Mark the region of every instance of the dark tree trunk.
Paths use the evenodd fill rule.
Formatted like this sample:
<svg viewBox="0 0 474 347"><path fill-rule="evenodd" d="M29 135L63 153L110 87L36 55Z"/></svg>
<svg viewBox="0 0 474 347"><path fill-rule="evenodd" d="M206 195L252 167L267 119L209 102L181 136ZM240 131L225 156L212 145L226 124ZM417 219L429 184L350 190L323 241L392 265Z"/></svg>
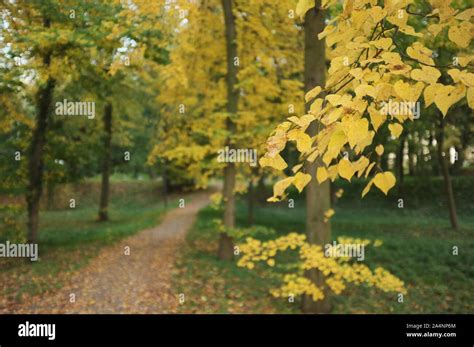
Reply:
<svg viewBox="0 0 474 347"><path fill-rule="evenodd" d="M260 203L265 203L267 198L267 194L265 186L265 176L263 172L261 172L261 174L258 180L256 190L256 200Z"/></svg>
<svg viewBox="0 0 474 347"><path fill-rule="evenodd" d="M445 121L444 117L440 114L439 128L437 146L439 166L440 166L445 185L445 190L447 202L450 218L451 225L454 230L458 230L458 221L454 195L451 178L449 172L449 154L444 154L444 137Z"/></svg>
<svg viewBox="0 0 474 347"><path fill-rule="evenodd" d="M37 243L39 230L39 208L42 191L44 160L43 156L47 130L49 121L49 113L52 102L53 93L55 85L55 80L50 77L47 82L39 87L36 97L37 113L35 121L35 125L32 136L31 145L29 149L28 176L28 189L26 195L28 219L27 225L28 231L28 242L33 243ZM47 52L43 58L43 63L46 67L50 65L51 57L51 52ZM51 24L49 20L45 18L44 25L45 28L49 28Z"/></svg>
<svg viewBox="0 0 474 347"><path fill-rule="evenodd" d="M247 196L248 200L248 209L247 222L249 226L253 225L254 223L254 215L255 199L255 195L253 181L253 177L250 177L248 188Z"/></svg>
<svg viewBox="0 0 474 347"><path fill-rule="evenodd" d="M103 122L104 120L103 148L102 171L102 181L101 186L100 205L98 219L100 221L105 221L109 220L108 210L110 183L111 159L112 128L112 114L113 110L112 105L109 101L104 108L104 115Z"/></svg>
<svg viewBox="0 0 474 347"><path fill-rule="evenodd" d="M239 91L236 87L237 81L238 66L234 63L237 56L237 48L235 20L232 8L233 0L222 0L223 11L224 15L227 58L227 74L226 78L227 88L227 107L228 117L226 121L226 126L229 136L226 145L231 149L235 148L231 137L235 130L235 125L230 117L237 112L238 108ZM236 177L236 168L234 163L227 163L224 172L224 185L223 189L224 209L224 226L229 229L235 228L235 198L234 193ZM222 260L229 260L233 258L233 253L234 245L232 237L225 233L221 233L219 242L218 257Z"/></svg>
<svg viewBox="0 0 474 347"><path fill-rule="evenodd" d="M313 163L308 163L306 170L313 177L306 188L306 229L307 239L309 243L323 245L330 241L331 228L329 222L324 222L324 214L330 207L330 186L329 181L319 184L316 179L316 171L318 166L323 165L320 160ZM305 93L317 86L324 86L325 80L325 44L324 40L318 40L317 34L323 31L325 12L318 9L321 1L316 1L317 6L306 13L304 26L305 34L305 65L304 69L305 81ZM307 296L303 296L302 307L302 311L308 313L326 313L330 311L329 291L326 287L323 274L315 269L306 272L306 276L317 286L324 291L325 299L318 301L313 301L311 297ZM314 121L309 127L308 132L310 136L314 136L317 131L317 125ZM310 105L306 104L307 111Z"/></svg>
<svg viewBox="0 0 474 347"><path fill-rule="evenodd" d="M403 167L404 162L404 158L405 140L405 136L403 135L401 136L399 145L397 149L396 160L396 166L397 180L400 185L402 185L404 180L404 165Z"/></svg>

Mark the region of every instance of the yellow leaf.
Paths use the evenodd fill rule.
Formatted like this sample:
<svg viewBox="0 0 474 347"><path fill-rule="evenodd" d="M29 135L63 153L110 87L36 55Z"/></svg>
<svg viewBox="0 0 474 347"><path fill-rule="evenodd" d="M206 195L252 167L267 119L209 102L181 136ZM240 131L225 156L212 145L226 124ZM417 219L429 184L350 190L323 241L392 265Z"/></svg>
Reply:
<svg viewBox="0 0 474 347"><path fill-rule="evenodd" d="M303 164L297 164L299 165L295 165L292 169L292 172L295 173L297 172L302 168Z"/></svg>
<svg viewBox="0 0 474 347"><path fill-rule="evenodd" d="M353 148L359 143L363 141L367 136L368 132L368 120L365 118L361 118L351 123L351 125L347 133L347 136L350 147Z"/></svg>
<svg viewBox="0 0 474 347"><path fill-rule="evenodd" d="M457 26L450 26L448 33L448 38L457 45L462 48L467 48L469 45L473 35L472 32L473 26L470 22L464 21Z"/></svg>
<svg viewBox="0 0 474 347"><path fill-rule="evenodd" d="M382 20L387 14L386 10L381 8L380 6L374 6L369 10L370 14L374 21L374 22L378 22Z"/></svg>
<svg viewBox="0 0 474 347"><path fill-rule="evenodd" d="M273 197L275 198L283 196L284 193L287 188L291 185L294 180L294 177L288 177L286 178L281 180L275 183L273 187Z"/></svg>
<svg viewBox="0 0 474 347"><path fill-rule="evenodd" d="M408 25L404 25L406 26L401 26L399 27L399 31L407 35L419 37L423 37L423 34L415 32L414 28Z"/></svg>
<svg viewBox="0 0 474 347"><path fill-rule="evenodd" d="M338 173L341 177L346 179L346 180L350 181L355 172L350 161L346 159L341 159L338 164Z"/></svg>
<svg viewBox="0 0 474 347"><path fill-rule="evenodd" d="M320 93L322 89L320 86L316 86L316 87L312 89L308 92L306 93L305 97L305 101L308 102L312 100L317 97ZM314 3L313 1L313 5L314 7Z"/></svg>
<svg viewBox="0 0 474 347"><path fill-rule="evenodd" d="M390 38L382 38L374 41L372 41L369 43L375 46L375 47L379 49L388 50L389 48L392 44L392 39Z"/></svg>
<svg viewBox="0 0 474 347"><path fill-rule="evenodd" d="M373 98L375 98L377 94L375 87L367 84L362 84L355 88L355 92L357 96L357 97L361 98L366 95L368 95L372 97Z"/></svg>
<svg viewBox="0 0 474 347"><path fill-rule="evenodd" d="M390 172L388 171L383 173L379 173L374 177L373 182L386 196L388 192L393 186L394 186L396 181L395 176Z"/></svg>
<svg viewBox="0 0 474 347"><path fill-rule="evenodd" d="M471 109L474 109L474 88L472 87L467 89L467 100L468 104Z"/></svg>
<svg viewBox="0 0 474 347"><path fill-rule="evenodd" d="M446 116L448 109L454 104L463 98L466 92L466 88L463 84L459 84L455 86L440 86L436 93L436 96L434 101L439 110L442 112L443 116Z"/></svg>
<svg viewBox="0 0 474 347"><path fill-rule="evenodd" d="M474 15L474 8L470 8L458 14L457 14L455 18L459 20L469 21Z"/></svg>
<svg viewBox="0 0 474 347"><path fill-rule="evenodd" d="M301 173L303 172L298 172L294 177L293 183L300 193L301 193L304 188L310 181L311 180L311 176L309 174Z"/></svg>
<svg viewBox="0 0 474 347"><path fill-rule="evenodd" d="M421 69L416 69L411 71L411 78L415 80L424 82L429 84L433 84L437 82L437 81L441 75L441 73L436 68L423 65Z"/></svg>
<svg viewBox="0 0 474 347"><path fill-rule="evenodd" d="M365 174L365 178L367 178L370 173L372 169L375 165L377 163L373 162L367 167L367 169Z"/></svg>
<svg viewBox="0 0 474 347"><path fill-rule="evenodd" d="M331 208L324 212L325 219L324 220L326 223L335 213L334 209Z"/></svg>
<svg viewBox="0 0 474 347"><path fill-rule="evenodd" d="M328 176L328 172L327 172L326 168L321 166L317 168L316 176L318 183L323 183L326 179L327 181Z"/></svg>
<svg viewBox="0 0 474 347"><path fill-rule="evenodd" d="M413 102L417 101L421 94L425 86L423 82L418 82L414 85L410 85L410 84L401 80L399 80L394 84L393 88L396 93L401 99Z"/></svg>
<svg viewBox="0 0 474 347"><path fill-rule="evenodd" d="M384 146L380 144L377 146L376 146L375 150L378 155L381 156L383 155L384 151Z"/></svg>
<svg viewBox="0 0 474 347"><path fill-rule="evenodd" d="M441 84L436 83L431 85L430 85L425 88L424 93L425 108L429 106L434 102L436 95L438 89Z"/></svg>
<svg viewBox="0 0 474 347"><path fill-rule="evenodd" d="M462 70L454 69L450 69L449 71L448 69L448 73L453 79L453 81L457 83L460 82L467 86L468 87L474 87L474 73L470 73L466 71Z"/></svg>
<svg viewBox="0 0 474 347"><path fill-rule="evenodd" d="M371 179L363 190L362 193L362 198L369 192L373 183L373 179Z"/></svg>
<svg viewBox="0 0 474 347"><path fill-rule="evenodd" d="M328 148L324 158L322 159L325 161L326 165L328 165L330 161L336 157L339 153L341 149L347 141L346 135L345 135L344 131L340 130L333 133L331 137L328 144Z"/></svg>
<svg viewBox="0 0 474 347"><path fill-rule="evenodd" d="M278 154L276 156L272 158L267 156L262 157L259 162L262 167L264 167L269 166L281 171L287 167L287 165L283 158Z"/></svg>
<svg viewBox="0 0 474 347"><path fill-rule="evenodd" d="M406 51L409 56L414 59L422 63L430 65L434 65L434 62L432 58L432 51L419 42L415 42L409 47L408 47Z"/></svg>
<svg viewBox="0 0 474 347"><path fill-rule="evenodd" d="M310 151L311 149L312 141L310 136L300 129L292 129L288 134L288 139L292 141L296 141L297 149L298 151L302 153L306 153Z"/></svg>
<svg viewBox="0 0 474 347"><path fill-rule="evenodd" d="M356 175L360 178L364 171L366 169L370 162L365 156L361 156L357 161L352 163L352 165L354 169L358 174Z"/></svg>
<svg viewBox="0 0 474 347"><path fill-rule="evenodd" d="M398 123L392 123L394 124L389 124L388 129L389 127L390 132L393 137L398 138L402 132L403 131L403 127Z"/></svg>

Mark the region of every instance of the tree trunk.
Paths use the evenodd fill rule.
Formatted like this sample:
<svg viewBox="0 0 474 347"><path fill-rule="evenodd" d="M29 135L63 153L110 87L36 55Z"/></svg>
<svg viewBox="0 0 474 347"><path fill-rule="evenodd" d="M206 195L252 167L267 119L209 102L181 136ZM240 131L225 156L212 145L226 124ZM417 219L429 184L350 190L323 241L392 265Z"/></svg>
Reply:
<svg viewBox="0 0 474 347"><path fill-rule="evenodd" d="M456 208L455 204L454 195L451 179L449 172L449 156L445 154L443 150L445 133L444 135L445 122L444 117L440 114L439 130L438 135L437 147L439 164L444 180L447 203L449 211L451 225L454 230L458 230L458 221Z"/></svg>
<svg viewBox="0 0 474 347"><path fill-rule="evenodd" d="M108 101L104 108L104 130L103 151L102 174L102 179L100 201L100 206L98 218L99 221L105 221L109 220L108 211L109 194L110 186L111 153L112 127L112 104Z"/></svg>
<svg viewBox="0 0 474 347"><path fill-rule="evenodd" d="M237 49L235 19L232 10L233 0L222 0L223 11L224 15L227 58L227 74L226 78L227 86L227 108L228 116L226 122L226 128L229 133L226 145L231 149L235 148L231 137L235 130L235 125L230 117L237 112L238 108L239 90L235 88L237 81L238 66L234 63L237 56ZM224 172L224 185L223 189L224 209L224 227L230 229L235 227L235 198L234 193L236 177L236 168L234 163L227 163ZM233 258L233 250L234 246L232 237L225 233L221 233L219 244L218 257L222 260L229 260Z"/></svg>
<svg viewBox="0 0 474 347"><path fill-rule="evenodd" d="M43 174L44 159L43 157L49 118L49 113L52 102L52 98L55 85L55 80L50 77L46 83L40 86L36 96L37 112L37 116L35 120L35 125L32 136L31 145L29 149L28 176L28 189L26 195L28 219L27 225L28 231L28 242L33 243L37 243L38 239L39 213L39 206L42 192ZM46 67L50 65L51 57L51 52L47 52L43 58L43 63ZM51 25L50 20L44 19L44 27L48 29Z"/></svg>
<svg viewBox="0 0 474 347"><path fill-rule="evenodd" d="M253 181L253 177L251 176L249 180L247 196L248 200L248 210L247 221L249 226L252 226L254 223L254 213L255 199L255 195Z"/></svg>
<svg viewBox="0 0 474 347"><path fill-rule="evenodd" d="M256 199L258 203L265 203L267 198L268 198L267 195L265 184L265 175L262 171L258 180L256 190Z"/></svg>
<svg viewBox="0 0 474 347"><path fill-rule="evenodd" d="M316 173L317 167L323 165L319 159L312 163L307 163L306 170L313 177L306 188L306 230L307 238L309 243L323 245L330 242L330 238L331 230L329 222L324 222L324 214L330 207L330 185L328 180L319 185L316 179ZM317 85L324 86L326 69L325 62L325 44L324 40L318 40L317 34L323 31L325 12L315 9L320 7L320 1L317 1L317 6L306 13L304 26L305 34L305 65L304 69L305 79L305 93L312 89ZM308 313L326 313L330 311L329 291L324 283L324 275L315 269L306 272L306 275L315 285L324 290L325 296L323 300L317 301L313 301L311 297L307 296L303 296L302 307L302 311ZM308 129L308 134L313 137L317 131L317 125L314 121ZM306 104L307 111L310 105Z"/></svg>
<svg viewBox="0 0 474 347"><path fill-rule="evenodd" d="M404 157L405 141L405 137L403 134L401 138L400 136L400 142L397 150L396 161L396 166L397 180L400 186L403 184L404 176L404 165L403 167L404 161Z"/></svg>

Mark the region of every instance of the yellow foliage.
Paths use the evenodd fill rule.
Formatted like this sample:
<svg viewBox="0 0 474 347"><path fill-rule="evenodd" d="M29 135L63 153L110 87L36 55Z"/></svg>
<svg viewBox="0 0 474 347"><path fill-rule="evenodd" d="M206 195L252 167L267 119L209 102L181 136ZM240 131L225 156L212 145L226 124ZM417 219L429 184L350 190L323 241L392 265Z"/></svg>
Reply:
<svg viewBox="0 0 474 347"><path fill-rule="evenodd" d="M404 282L385 269L378 267L372 270L366 265L356 262L352 262L346 257L327 257L321 245L308 244L304 235L293 232L285 236L272 240L264 242L251 238L247 238L245 243L238 245L242 255L238 261L238 266L254 269L257 262L263 262L272 267L276 265L276 257L278 253L290 250L297 250L299 258L296 273L283 275L281 287L270 290L273 296L279 298L286 298L290 296L310 295L314 301L323 300L325 287L337 295L341 294L349 285L363 285L376 288L385 292L407 293ZM378 247L382 246L382 241L378 240L374 241L347 237L339 237L337 241L341 244L347 243ZM311 269L317 269L325 275L323 285L318 287L310 280L304 276L304 272ZM328 219L331 214L329 210Z"/></svg>

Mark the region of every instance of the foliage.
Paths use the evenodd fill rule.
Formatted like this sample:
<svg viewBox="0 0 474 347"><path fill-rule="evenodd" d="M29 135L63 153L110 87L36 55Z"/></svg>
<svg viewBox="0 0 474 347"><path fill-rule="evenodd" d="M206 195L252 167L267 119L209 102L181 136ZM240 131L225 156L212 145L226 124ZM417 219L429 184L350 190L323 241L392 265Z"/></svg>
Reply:
<svg viewBox="0 0 474 347"><path fill-rule="evenodd" d="M378 158L383 152L383 145L373 145L375 134L386 126L394 139L400 137L405 122L415 118L411 107L405 112L391 111L385 114L382 108L388 103L416 103L423 94L425 108L434 103L444 117L452 105L465 99L473 109L474 75L468 69L472 57L465 52L472 36L473 25L470 21L473 14L473 9L455 10L448 2L432 0L426 6L420 5L412 9L413 1L385 1L381 7L374 1L345 1L342 13L334 17L319 36L330 48L331 63L326 86L318 86L306 94L305 100L311 104L309 113L300 117L291 117L279 125L267 142L267 152L259 164L281 170L288 166L280 155L289 140L295 142L302 159L310 162L321 160L325 166L318 168L318 183L329 179L333 181L339 176L349 181L353 176L362 177L373 173L374 167L377 172L361 193L363 197L374 185L386 194L395 184L396 179L391 172L381 170L377 165ZM293 183L300 191L311 178L301 171L304 166L298 165L292 169L297 174L276 183L271 201L275 201L282 197L286 188ZM452 63L442 66L436 64L436 39L446 34L450 41L458 50L451 58ZM427 23L419 33L409 23L421 16ZM319 131L312 139L304 132L312 122L317 122ZM400 36L414 38L405 52L399 48ZM300 1L299 12L307 10L309 1ZM323 1L323 9L333 5L336 1ZM425 43L421 37L428 37Z"/></svg>

